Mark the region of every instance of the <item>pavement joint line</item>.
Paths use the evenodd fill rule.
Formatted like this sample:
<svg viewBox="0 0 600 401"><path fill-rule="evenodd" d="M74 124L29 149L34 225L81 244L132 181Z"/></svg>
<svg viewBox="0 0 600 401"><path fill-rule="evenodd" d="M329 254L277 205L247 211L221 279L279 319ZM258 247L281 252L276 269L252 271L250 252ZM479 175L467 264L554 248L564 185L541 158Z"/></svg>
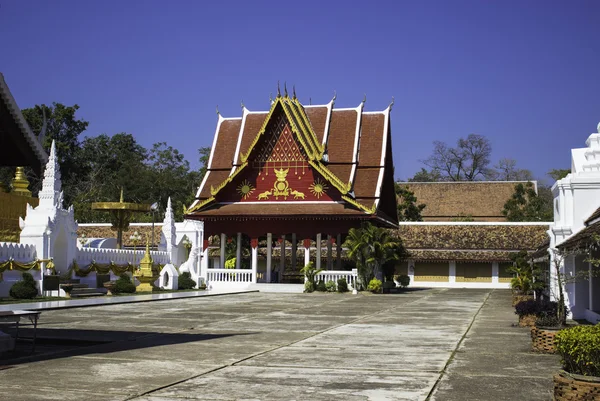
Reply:
<svg viewBox="0 0 600 401"><path fill-rule="evenodd" d="M440 373L438 378L432 387L424 401L429 401L438 387L447 370L449 366L453 361L457 351L463 342L467 335L471 329L477 317L486 304L494 290L488 292L483 302L479 308L475 313L467 329L460 339L445 365Z"/></svg>
<svg viewBox="0 0 600 401"><path fill-rule="evenodd" d="M240 363L251 359L306 340L348 324L353 324L358 321L365 319L373 315L377 315L404 306L402 305L398 305L393 307L373 313L371 311L369 314L353 320L351 322L339 324L308 336L302 339L290 342L290 343L277 346L267 350L253 354L230 363L223 365L202 373L154 388L138 394L125 398L125 401L132 400L136 398L152 394L153 393L185 382L203 376L222 370L226 368L236 366ZM417 302L425 298L431 297L439 292L436 291L407 303L412 303ZM302 308L289 308L289 310L300 309ZM341 303L344 299L337 301ZM314 307L316 305L310 305L310 307ZM321 302L319 306L325 302ZM303 307L307 307L307 305L303 305Z"/></svg>

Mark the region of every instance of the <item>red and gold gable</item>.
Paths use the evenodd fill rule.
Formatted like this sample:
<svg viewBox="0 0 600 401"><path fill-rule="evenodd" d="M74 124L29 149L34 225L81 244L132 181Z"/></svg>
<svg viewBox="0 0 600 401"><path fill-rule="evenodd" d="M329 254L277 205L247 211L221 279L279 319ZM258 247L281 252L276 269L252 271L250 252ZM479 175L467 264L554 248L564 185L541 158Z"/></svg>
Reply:
<svg viewBox="0 0 600 401"><path fill-rule="evenodd" d="M248 160L248 166L230 183L217 196L219 202L299 201L341 201L341 194L308 163L308 158L305 151L290 127L282 112L275 120L273 128L257 145L256 152L252 152L252 158Z"/></svg>

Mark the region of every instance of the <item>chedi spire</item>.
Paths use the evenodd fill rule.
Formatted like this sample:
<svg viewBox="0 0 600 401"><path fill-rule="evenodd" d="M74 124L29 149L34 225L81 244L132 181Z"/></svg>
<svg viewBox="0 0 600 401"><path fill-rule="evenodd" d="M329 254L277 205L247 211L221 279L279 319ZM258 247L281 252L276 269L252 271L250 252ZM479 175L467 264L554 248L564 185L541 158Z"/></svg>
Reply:
<svg viewBox="0 0 600 401"><path fill-rule="evenodd" d="M55 141L53 140L48 161L44 173L42 188L38 195L39 199L39 206L43 208L57 208L62 209L63 205L62 204L61 178L59 164L56 155L56 148Z"/></svg>

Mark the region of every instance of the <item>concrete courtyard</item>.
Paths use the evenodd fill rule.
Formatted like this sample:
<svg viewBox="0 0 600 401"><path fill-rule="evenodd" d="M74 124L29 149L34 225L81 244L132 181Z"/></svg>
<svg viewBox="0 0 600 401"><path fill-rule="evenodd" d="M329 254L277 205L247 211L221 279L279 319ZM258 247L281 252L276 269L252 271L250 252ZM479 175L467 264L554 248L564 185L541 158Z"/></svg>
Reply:
<svg viewBox="0 0 600 401"><path fill-rule="evenodd" d="M6 355L0 358L0 400L147 400L343 400L551 400L552 374L559 369L558 356L530 354L529 330L511 326L517 319L510 305L510 291L501 290L427 289L389 295L251 293L200 298L69 309L43 312L40 319L38 348L33 356Z"/></svg>

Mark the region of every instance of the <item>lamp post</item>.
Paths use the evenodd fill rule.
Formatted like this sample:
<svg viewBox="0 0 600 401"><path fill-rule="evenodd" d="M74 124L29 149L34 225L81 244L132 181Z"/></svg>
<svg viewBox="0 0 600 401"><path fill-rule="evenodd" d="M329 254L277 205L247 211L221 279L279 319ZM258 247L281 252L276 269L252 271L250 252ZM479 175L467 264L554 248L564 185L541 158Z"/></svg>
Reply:
<svg viewBox="0 0 600 401"><path fill-rule="evenodd" d="M132 242L134 246L134 268L137 263L137 259L136 248L137 244L141 239L142 238L138 231L136 230L130 237L130 239Z"/></svg>
<svg viewBox="0 0 600 401"><path fill-rule="evenodd" d="M182 243L185 248L187 252L186 255L186 259L189 258L190 252L192 245L192 243L186 235L185 234L182 240Z"/></svg>

